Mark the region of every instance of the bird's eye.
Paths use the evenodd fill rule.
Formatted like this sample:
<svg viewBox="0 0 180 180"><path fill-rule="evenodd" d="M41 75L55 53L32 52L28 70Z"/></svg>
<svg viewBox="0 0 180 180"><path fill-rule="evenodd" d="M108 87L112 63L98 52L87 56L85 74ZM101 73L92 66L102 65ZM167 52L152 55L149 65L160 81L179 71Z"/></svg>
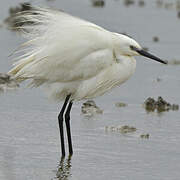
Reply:
<svg viewBox="0 0 180 180"><path fill-rule="evenodd" d="M131 50L135 50L135 47L132 45L129 46Z"/></svg>
<svg viewBox="0 0 180 180"><path fill-rule="evenodd" d="M140 50L138 48L132 45L129 46L131 50L138 52Z"/></svg>

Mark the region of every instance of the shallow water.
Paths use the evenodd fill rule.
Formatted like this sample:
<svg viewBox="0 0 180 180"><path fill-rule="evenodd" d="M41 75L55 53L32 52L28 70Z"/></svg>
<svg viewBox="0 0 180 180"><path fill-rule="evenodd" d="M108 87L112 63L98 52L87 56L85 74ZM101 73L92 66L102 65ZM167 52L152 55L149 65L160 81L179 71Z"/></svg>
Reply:
<svg viewBox="0 0 180 180"><path fill-rule="evenodd" d="M179 111L170 111L159 114L155 113L146 113L142 106L142 104L148 96L154 97L161 96L170 103L180 104L180 95L179 91L180 83L180 66L165 66L143 58L137 58L137 69L135 74L129 81L105 95L95 100L98 106L103 110L103 114L90 118L85 118L81 113L81 108L82 102L75 103L72 112L72 129L74 152L72 159L67 159L61 161L60 157L59 136L57 117L61 104L56 104L48 101L43 94L41 89L27 89L24 87L17 91L0 95L0 179L5 180L17 179L18 180L52 180L56 179L89 180L93 179L150 180L179 180L180 158L180 130L180 115ZM103 26L109 30L128 33L144 46L149 48L151 52L165 59L180 59L179 48L180 40L179 35L180 23L175 8L170 9L158 8L155 0L147 1L145 7L138 7L138 4L128 7L123 6L123 1L117 0L106 1L106 6L103 8L96 8L92 7L90 1L57 0L48 2L40 1L39 3L62 9L72 14L91 21ZM0 72L7 72L10 68L11 61L8 56L23 40L18 35L3 28L0 28ZM137 127L137 132L130 134L121 134L117 132L105 131L105 126L118 126L121 125L127 125ZM1 8L0 13L2 20L7 16L9 7L18 4L19 0L0 2ZM123 102L129 105L123 108L119 108L114 105L118 102ZM149 139L141 139L138 135L150 133ZM153 36L158 36L161 40L155 44L152 40ZM158 77L162 80L160 82L156 81Z"/></svg>

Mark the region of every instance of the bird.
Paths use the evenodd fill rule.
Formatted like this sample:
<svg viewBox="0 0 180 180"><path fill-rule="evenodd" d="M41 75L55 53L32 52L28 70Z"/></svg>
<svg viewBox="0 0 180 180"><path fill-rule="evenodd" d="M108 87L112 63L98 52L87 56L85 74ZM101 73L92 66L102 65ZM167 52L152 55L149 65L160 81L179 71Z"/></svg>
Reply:
<svg viewBox="0 0 180 180"><path fill-rule="evenodd" d="M163 64L167 64L167 61L161 59L151 54L143 49L138 42L128 36L107 30L106 29L86 20L73 16L62 11L46 7L34 7L31 9L17 14L14 18L20 25L16 27L27 40L27 41L18 48L16 52L22 52L22 55L17 57L15 62L7 74L15 79L19 83L25 81L29 81L29 87L35 87L44 86L48 96L56 101L64 101L64 102L58 116L58 120L60 136L61 156L65 158L65 149L64 130L63 125L65 120L66 127L69 153L69 157L73 155L73 149L70 124L70 114L72 107L74 101L78 101L86 99L91 99L104 94L113 88L118 86L128 80L133 74L136 68L136 63L135 56L144 56Z"/></svg>

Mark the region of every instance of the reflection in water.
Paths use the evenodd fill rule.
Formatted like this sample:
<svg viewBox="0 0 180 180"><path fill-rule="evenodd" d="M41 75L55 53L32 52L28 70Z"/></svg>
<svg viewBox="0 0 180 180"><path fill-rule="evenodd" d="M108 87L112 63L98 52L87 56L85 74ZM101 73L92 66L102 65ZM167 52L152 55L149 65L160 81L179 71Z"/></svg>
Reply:
<svg viewBox="0 0 180 180"><path fill-rule="evenodd" d="M2 170L4 176L4 180L15 180L16 178L14 176L14 164L15 152L13 148L8 146L6 147L5 147L3 155L3 161L2 165L3 165L1 170Z"/></svg>
<svg viewBox="0 0 180 180"><path fill-rule="evenodd" d="M58 167L58 169L56 173L56 178L59 180L68 180L71 175L72 175L70 171L71 171L71 156L70 156L66 159L63 157L62 157Z"/></svg>

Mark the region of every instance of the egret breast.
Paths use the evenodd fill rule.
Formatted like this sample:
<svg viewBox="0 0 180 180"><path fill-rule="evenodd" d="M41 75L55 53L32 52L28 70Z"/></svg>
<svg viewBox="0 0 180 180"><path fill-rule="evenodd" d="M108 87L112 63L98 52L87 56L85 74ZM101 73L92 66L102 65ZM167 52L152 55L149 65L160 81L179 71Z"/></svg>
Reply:
<svg viewBox="0 0 180 180"><path fill-rule="evenodd" d="M136 65L136 61L133 57L123 56L124 57L120 57L116 63L114 63L94 77L93 77L82 82L78 88L74 96L74 98L78 100L85 99L93 98L97 96L101 96L102 95L113 88L121 84L126 81L132 76L135 71Z"/></svg>

